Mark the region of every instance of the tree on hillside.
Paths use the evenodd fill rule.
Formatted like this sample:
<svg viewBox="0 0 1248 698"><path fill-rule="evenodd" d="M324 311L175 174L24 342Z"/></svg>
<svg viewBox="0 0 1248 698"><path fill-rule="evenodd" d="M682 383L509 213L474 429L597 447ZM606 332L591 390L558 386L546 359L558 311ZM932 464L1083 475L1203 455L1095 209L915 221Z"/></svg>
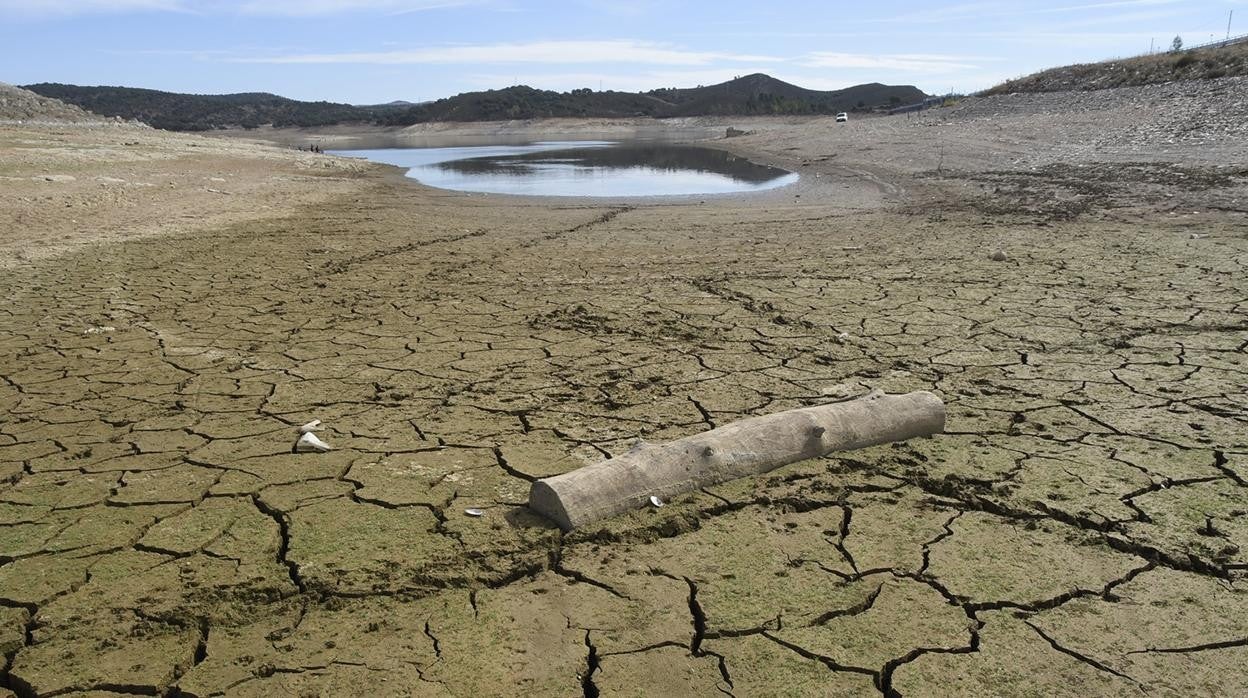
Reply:
<svg viewBox="0 0 1248 698"><path fill-rule="evenodd" d="M1171 46L1171 52L1178 52L1182 49L1183 43L1181 37L1176 35L1173 40Z"/></svg>

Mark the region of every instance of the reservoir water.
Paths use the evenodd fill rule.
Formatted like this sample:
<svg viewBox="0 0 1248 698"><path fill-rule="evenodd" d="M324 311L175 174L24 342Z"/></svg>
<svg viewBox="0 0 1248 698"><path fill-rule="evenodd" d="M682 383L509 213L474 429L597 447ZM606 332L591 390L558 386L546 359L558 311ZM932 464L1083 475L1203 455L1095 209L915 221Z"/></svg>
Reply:
<svg viewBox="0 0 1248 698"><path fill-rule="evenodd" d="M799 175L714 149L654 141L613 142L609 141L545 141L526 144L348 150L333 150L334 154L364 158L409 169L406 175L430 186L458 191L535 196L620 197L697 195L760 191L795 183Z"/></svg>

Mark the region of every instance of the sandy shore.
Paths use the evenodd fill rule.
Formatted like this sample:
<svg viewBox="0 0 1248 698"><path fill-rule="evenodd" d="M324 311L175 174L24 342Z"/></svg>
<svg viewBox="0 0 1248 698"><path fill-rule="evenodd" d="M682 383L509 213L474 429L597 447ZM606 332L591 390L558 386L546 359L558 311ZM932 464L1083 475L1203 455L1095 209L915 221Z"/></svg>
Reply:
<svg viewBox="0 0 1248 698"><path fill-rule="evenodd" d="M1248 324L1248 148L1234 115L1198 133L1141 129L1130 99L1080 111L1047 96L972 102L911 119L732 121L751 134L710 143L801 172L801 184L761 195L642 201L534 200L429 190L383 167L240 141L135 130L0 129L5 306L0 321L0 642L7 660L2 685L17 694L318 695L1133 695L1231 694L1248 680L1248 596L1242 588L1248 545ZM934 390L950 408L946 435L801 463L564 535L523 507L530 481L625 451L636 441L676 438L740 419L872 390ZM296 425L320 418L331 453L291 454Z"/></svg>

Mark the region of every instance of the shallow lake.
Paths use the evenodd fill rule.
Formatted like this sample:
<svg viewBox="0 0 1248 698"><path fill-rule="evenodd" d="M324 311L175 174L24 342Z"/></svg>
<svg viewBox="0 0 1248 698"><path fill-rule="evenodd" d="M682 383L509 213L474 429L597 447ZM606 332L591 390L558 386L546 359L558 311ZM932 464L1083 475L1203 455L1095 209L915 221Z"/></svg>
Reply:
<svg viewBox="0 0 1248 698"><path fill-rule="evenodd" d="M515 145L485 145L454 147L392 148L360 150L333 150L334 154L357 157L407 168L407 175L429 186L459 191L538 196L617 197L700 195L758 191L783 186L797 181L799 175L777 168L761 165L723 151L694 146L652 141L617 142L605 141L548 141Z"/></svg>

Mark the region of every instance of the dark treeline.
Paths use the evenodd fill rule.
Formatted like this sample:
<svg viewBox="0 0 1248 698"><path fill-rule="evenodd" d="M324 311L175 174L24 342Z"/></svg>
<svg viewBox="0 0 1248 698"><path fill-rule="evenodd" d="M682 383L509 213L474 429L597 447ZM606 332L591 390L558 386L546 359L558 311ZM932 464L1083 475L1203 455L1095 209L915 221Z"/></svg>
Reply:
<svg viewBox="0 0 1248 698"><path fill-rule="evenodd" d="M463 94L427 103L360 106L328 102L303 102L265 93L218 95L193 95L123 87L85 87L53 83L28 84L25 89L70 103L101 115L142 121L158 128L182 131L200 131L226 128L287 127L321 127L339 124L368 124L398 126L440 121L482 121L570 117L673 117L677 116L826 114L872 109L921 100L925 94L913 86L861 85L835 91L807 90L758 73L713 86L660 89L639 93L579 89L564 93L523 86Z"/></svg>
<svg viewBox="0 0 1248 698"><path fill-rule="evenodd" d="M51 83L40 83L23 87L42 95L73 104L100 115L141 121L157 128L180 131L200 131L231 127L254 128L264 125L279 127L317 127L343 123L368 121L372 119L370 112L350 105L325 102L303 102L265 93L248 93L225 95L193 95L123 87L88 87Z"/></svg>

